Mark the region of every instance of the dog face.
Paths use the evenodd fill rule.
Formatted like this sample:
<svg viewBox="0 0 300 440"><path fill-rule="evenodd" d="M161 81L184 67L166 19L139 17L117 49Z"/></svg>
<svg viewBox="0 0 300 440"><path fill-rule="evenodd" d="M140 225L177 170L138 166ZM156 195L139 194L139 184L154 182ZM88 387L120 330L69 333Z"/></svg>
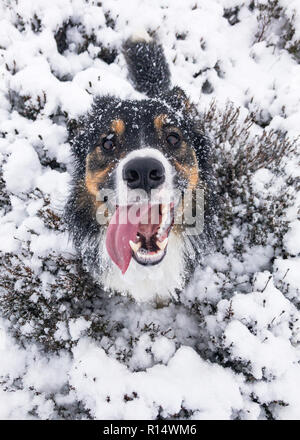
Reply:
<svg viewBox="0 0 300 440"><path fill-rule="evenodd" d="M182 213L185 204L180 196L187 189L193 194L199 189L205 190L207 186L207 164L208 160L207 141L197 126L195 114L182 89L175 88L160 99L150 99L138 101L122 101L111 98L100 98L96 100L90 114L83 122L80 132L74 141L73 150L76 155L76 162L73 191L68 206L69 225L74 228L73 235L89 268L93 267L93 272L102 278L102 283L113 289L121 290L121 284L127 291L126 284L131 272L136 280L143 271L153 278L155 270L166 275L166 265L171 266L178 272L176 278L181 279L185 268L185 259L195 258L194 248L200 245L192 245L198 238L186 236L187 225L183 222L175 223L175 216ZM169 282L168 290L181 286ZM189 203L196 205L194 196ZM160 284L159 277L154 284Z"/></svg>

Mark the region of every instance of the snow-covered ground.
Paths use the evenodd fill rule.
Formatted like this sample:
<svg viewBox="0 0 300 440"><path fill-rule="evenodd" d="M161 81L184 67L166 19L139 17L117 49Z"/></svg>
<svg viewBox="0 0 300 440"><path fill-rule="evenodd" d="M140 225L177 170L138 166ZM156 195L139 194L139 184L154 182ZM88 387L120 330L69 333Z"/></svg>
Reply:
<svg viewBox="0 0 300 440"><path fill-rule="evenodd" d="M104 418L277 419L300 419L299 313L300 257L299 194L297 190L299 143L293 141L300 133L300 4L298 0L160 0L104 0L100 2L79 0L2 0L0 7L0 155L0 248L1 254L0 310L0 419L23 418ZM162 41L174 82L184 89L203 114L204 125L216 149L215 166L224 200L224 211L219 224L219 244L215 252L201 263L179 302L159 309L119 296L109 297L95 289L77 267L76 257L60 217L66 200L72 167L69 140L77 119L89 109L93 95L113 94L123 98L135 98L137 94L128 81L125 61L121 51L122 41L138 29L145 29Z"/></svg>

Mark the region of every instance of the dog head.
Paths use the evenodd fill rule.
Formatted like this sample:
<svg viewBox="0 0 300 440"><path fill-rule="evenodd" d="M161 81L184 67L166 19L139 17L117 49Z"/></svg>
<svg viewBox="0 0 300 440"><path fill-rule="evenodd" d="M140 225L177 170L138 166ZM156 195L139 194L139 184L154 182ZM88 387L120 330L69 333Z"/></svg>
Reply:
<svg viewBox="0 0 300 440"><path fill-rule="evenodd" d="M143 300L155 296L167 296L182 288L187 263L195 260L207 236L203 221L209 210L209 144L199 127L199 120L195 110L182 90L176 87L171 90L165 91L158 97L136 101L122 101L113 97L96 98L90 113L81 122L81 128L73 143L73 151L76 159L73 186L67 208L67 219L70 231L89 271L108 289L128 292L141 299L140 291L143 291Z"/></svg>

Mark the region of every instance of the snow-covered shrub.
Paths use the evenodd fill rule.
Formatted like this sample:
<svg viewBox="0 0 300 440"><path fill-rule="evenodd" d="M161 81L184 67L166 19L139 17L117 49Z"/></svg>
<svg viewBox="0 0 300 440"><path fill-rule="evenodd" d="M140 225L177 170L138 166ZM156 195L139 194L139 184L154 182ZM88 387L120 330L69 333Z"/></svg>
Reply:
<svg viewBox="0 0 300 440"><path fill-rule="evenodd" d="M285 169L289 161L297 160L297 140L290 140L286 132L278 130L264 130L259 134L252 134L252 128L255 123L251 113L241 117L241 108L235 108L230 102L224 109L218 110L215 101L203 116L203 129L210 134L213 141L215 153L214 166L216 174L217 192L220 206L219 217L221 236L226 242L226 248L241 256L248 246L264 246L276 244L276 255L284 255L282 240L289 227L289 220L287 216L287 210L295 205L299 181ZM230 248L230 235L232 239Z"/></svg>
<svg viewBox="0 0 300 440"><path fill-rule="evenodd" d="M252 7L256 7L259 12L257 17L258 23L258 30L255 36L256 42L266 41L267 45L276 47L280 49L286 49L299 63L300 59L300 35L298 27L299 23L296 8L295 10L296 2L290 2L283 0L257 0L259 1L254 1Z"/></svg>
<svg viewBox="0 0 300 440"><path fill-rule="evenodd" d="M299 66L294 59L297 53L290 48L298 43L299 10L295 2L274 1L213 0L209 2L167 0L156 5L146 0L127 2L69 0L52 2L19 0L1 4L0 49L1 63L0 104L0 259L0 418L189 418L276 419L299 418L300 409L299 326L300 245L299 238L299 174L295 165L299 151ZM108 297L83 270L70 242L62 218L72 166L69 143L76 131L78 118L87 111L94 95L111 93L124 98L136 98L136 93L128 82L120 43L137 27L143 27L162 41L174 80L186 90L202 115L203 127L212 140L219 204L215 251L201 262L180 300L162 308L137 304L129 298L121 296Z"/></svg>

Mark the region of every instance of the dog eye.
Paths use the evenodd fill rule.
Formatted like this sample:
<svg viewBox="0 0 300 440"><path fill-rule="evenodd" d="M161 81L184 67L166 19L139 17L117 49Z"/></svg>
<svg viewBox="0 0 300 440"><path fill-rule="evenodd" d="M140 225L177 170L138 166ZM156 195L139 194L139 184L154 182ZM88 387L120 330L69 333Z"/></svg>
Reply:
<svg viewBox="0 0 300 440"><path fill-rule="evenodd" d="M113 135L109 135L102 140L102 145L103 149L107 151L111 151L115 146L114 139L113 140Z"/></svg>
<svg viewBox="0 0 300 440"><path fill-rule="evenodd" d="M166 139L168 143L170 146L174 146L178 145L180 141L180 137L178 133L174 132L170 133L169 133Z"/></svg>

